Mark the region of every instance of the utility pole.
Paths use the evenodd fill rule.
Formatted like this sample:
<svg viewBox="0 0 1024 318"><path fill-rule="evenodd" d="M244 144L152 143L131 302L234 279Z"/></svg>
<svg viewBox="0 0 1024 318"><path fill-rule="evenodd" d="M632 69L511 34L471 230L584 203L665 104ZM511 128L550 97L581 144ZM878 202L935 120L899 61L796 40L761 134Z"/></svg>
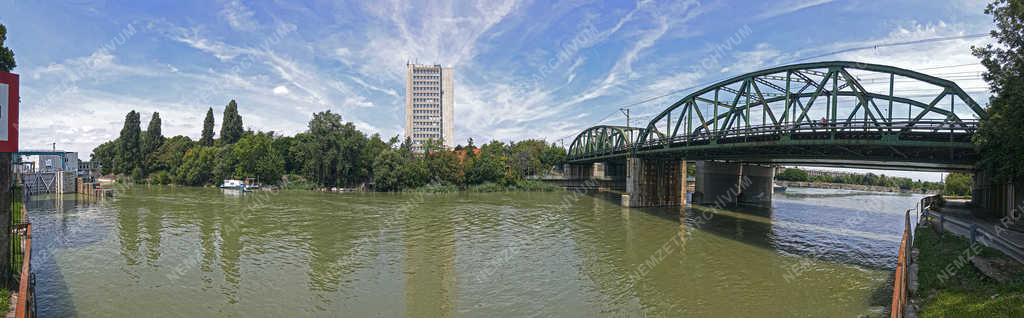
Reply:
<svg viewBox="0 0 1024 318"><path fill-rule="evenodd" d="M619 109L626 117L626 127L629 128L630 126L630 109L626 108L621 108Z"/></svg>
<svg viewBox="0 0 1024 318"><path fill-rule="evenodd" d="M626 125L627 131L629 135L629 140L633 140L633 135L632 130L628 129L630 128L630 109L628 108L621 108L619 109L626 117Z"/></svg>

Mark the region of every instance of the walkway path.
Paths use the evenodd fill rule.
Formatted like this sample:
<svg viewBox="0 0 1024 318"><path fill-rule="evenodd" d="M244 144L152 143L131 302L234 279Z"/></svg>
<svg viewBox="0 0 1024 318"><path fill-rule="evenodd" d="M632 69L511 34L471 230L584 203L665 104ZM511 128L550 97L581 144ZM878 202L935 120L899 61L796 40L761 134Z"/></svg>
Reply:
<svg viewBox="0 0 1024 318"><path fill-rule="evenodd" d="M980 230L1004 239L1005 242L1011 245L1012 251L1007 251L1005 246L990 246L993 244L986 244L984 245L998 249L1024 263L1024 233L1014 228L1007 228L996 221L978 218L971 213L971 208L967 205L967 201L954 200L950 200L938 211L932 211L931 213L944 215L947 220L960 221L958 222L976 225ZM971 237L970 229L957 226L944 226L943 228L946 230L967 238Z"/></svg>

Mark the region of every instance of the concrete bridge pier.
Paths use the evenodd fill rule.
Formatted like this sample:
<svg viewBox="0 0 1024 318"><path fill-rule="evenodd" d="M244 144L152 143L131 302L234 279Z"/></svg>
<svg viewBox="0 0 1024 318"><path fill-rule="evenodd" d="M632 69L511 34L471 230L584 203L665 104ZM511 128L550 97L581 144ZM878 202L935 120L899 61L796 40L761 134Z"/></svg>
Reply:
<svg viewBox="0 0 1024 318"><path fill-rule="evenodd" d="M692 200L697 204L705 205L728 206L736 205L738 201L738 197L741 191L740 182L742 170L741 164L737 163L706 161L696 161L695 191Z"/></svg>
<svg viewBox="0 0 1024 318"><path fill-rule="evenodd" d="M625 167L626 191L621 197L622 206L629 207L676 206L686 205L686 161L677 159L660 159L631 157L627 159Z"/></svg>
<svg viewBox="0 0 1024 318"><path fill-rule="evenodd" d="M565 164L563 168L564 174L565 177L571 180L585 180L593 178L593 171L594 165L590 164Z"/></svg>
<svg viewBox="0 0 1024 318"><path fill-rule="evenodd" d="M720 206L730 206L742 204L771 207L773 195L774 168L766 166L728 162L698 161L696 165L696 182L693 200L696 204Z"/></svg>
<svg viewBox="0 0 1024 318"><path fill-rule="evenodd" d="M771 207L773 198L773 182L775 169L771 166L744 164L742 167L742 175L740 181L741 186L738 200L740 204L757 206L762 207Z"/></svg>

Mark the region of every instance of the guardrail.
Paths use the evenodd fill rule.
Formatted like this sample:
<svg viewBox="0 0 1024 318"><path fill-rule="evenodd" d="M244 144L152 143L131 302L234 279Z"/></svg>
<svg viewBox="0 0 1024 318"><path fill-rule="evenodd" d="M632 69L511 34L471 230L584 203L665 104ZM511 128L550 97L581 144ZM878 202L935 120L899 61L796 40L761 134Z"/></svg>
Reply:
<svg viewBox="0 0 1024 318"><path fill-rule="evenodd" d="M935 228L938 233L943 233L948 225L951 225L966 230L970 239L971 243L980 243L986 246L997 249L1019 262L1024 263L1024 249L1001 236L975 224L965 222L954 217L948 217L941 213L932 212L931 208L937 205L944 200L939 196L931 196L922 199L919 208L920 220L937 223Z"/></svg>
<svg viewBox="0 0 1024 318"><path fill-rule="evenodd" d="M22 256L22 263L20 267L20 273L18 281L18 292L17 301L15 309L15 318L26 318L35 316L34 281L34 276L31 272L31 223L24 223L15 228L15 233L23 238L21 241L23 245Z"/></svg>
<svg viewBox="0 0 1024 318"><path fill-rule="evenodd" d="M909 288L908 269L912 259L910 252L912 247L913 238L910 215L912 210L908 209L905 213L905 226L899 249L897 261L897 266L895 272L893 293L890 318L900 318L904 317L904 311L909 294Z"/></svg>
<svg viewBox="0 0 1024 318"><path fill-rule="evenodd" d="M35 306L34 289L35 281L34 276L31 272L31 224L28 220L26 203L28 199L27 192L16 186L12 191L12 222L9 227L10 235L10 260L11 278L15 281L6 283L13 283L7 286L18 286L18 291L17 301L14 305L16 318L35 317Z"/></svg>

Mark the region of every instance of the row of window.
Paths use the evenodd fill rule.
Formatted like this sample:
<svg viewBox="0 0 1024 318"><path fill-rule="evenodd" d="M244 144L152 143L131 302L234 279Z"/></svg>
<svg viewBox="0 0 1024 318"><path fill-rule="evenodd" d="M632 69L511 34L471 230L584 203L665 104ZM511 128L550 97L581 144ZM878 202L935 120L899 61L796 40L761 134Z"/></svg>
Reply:
<svg viewBox="0 0 1024 318"><path fill-rule="evenodd" d="M439 81L413 81L413 85L422 85L437 86L439 83Z"/></svg>
<svg viewBox="0 0 1024 318"><path fill-rule="evenodd" d="M434 121L418 121L414 120L413 123L414 126L440 126L440 122ZM425 120L430 120L429 118Z"/></svg>
<svg viewBox="0 0 1024 318"><path fill-rule="evenodd" d="M435 103L433 104L428 104L414 103L413 106L414 109L419 108L427 108L431 109L440 107L439 105Z"/></svg>
<svg viewBox="0 0 1024 318"><path fill-rule="evenodd" d="M414 109L413 112L413 114L433 114L438 115L440 114L440 110L426 110Z"/></svg>
<svg viewBox="0 0 1024 318"><path fill-rule="evenodd" d="M413 138L420 139L429 139L440 140L440 135L441 134L438 133L434 134L413 134Z"/></svg>
<svg viewBox="0 0 1024 318"><path fill-rule="evenodd" d="M440 132L440 128L422 127L413 127L413 131L416 132Z"/></svg>
<svg viewBox="0 0 1024 318"><path fill-rule="evenodd" d="M413 72L415 74L439 74L439 70L437 69L414 69Z"/></svg>
<svg viewBox="0 0 1024 318"><path fill-rule="evenodd" d="M414 86L413 86L412 90L415 91L437 91L441 88L435 86L435 87Z"/></svg>
<svg viewBox="0 0 1024 318"><path fill-rule="evenodd" d="M435 80L441 77L439 76L441 75L414 75L413 78L415 80Z"/></svg>
<svg viewBox="0 0 1024 318"><path fill-rule="evenodd" d="M425 97L434 96L439 97L440 95L440 93L413 93L413 96Z"/></svg>
<svg viewBox="0 0 1024 318"><path fill-rule="evenodd" d="M435 103L439 101L435 98L413 98L413 102L430 102Z"/></svg>
<svg viewBox="0 0 1024 318"><path fill-rule="evenodd" d="M441 118L438 116L413 116L413 119L416 120L435 120Z"/></svg>

